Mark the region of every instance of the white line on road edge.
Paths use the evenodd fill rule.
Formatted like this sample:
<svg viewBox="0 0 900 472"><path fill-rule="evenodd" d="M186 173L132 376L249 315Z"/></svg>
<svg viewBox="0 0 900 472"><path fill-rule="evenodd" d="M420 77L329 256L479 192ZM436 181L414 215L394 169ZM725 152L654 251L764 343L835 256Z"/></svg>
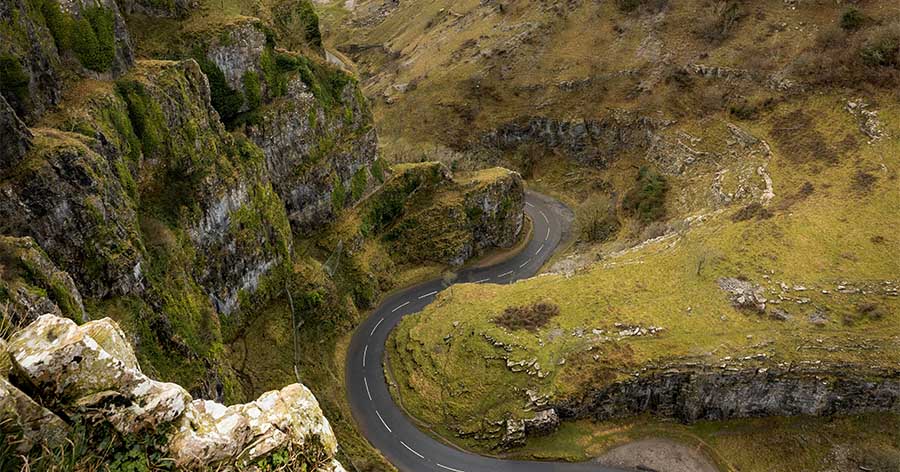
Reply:
<svg viewBox="0 0 900 472"><path fill-rule="evenodd" d="M409 304L411 303L408 301L398 306L391 311L394 312L395 312L400 309Z"/></svg>
<svg viewBox="0 0 900 472"><path fill-rule="evenodd" d="M542 244L536 252L535 255L536 255L540 254L544 247L544 244Z"/></svg>
<svg viewBox="0 0 900 472"><path fill-rule="evenodd" d="M419 299L423 299L436 294L438 293L437 291L433 291L418 297Z"/></svg>
<svg viewBox="0 0 900 472"><path fill-rule="evenodd" d="M513 274L513 271L509 271L507 272L502 274L498 276L498 278L502 278L509 275Z"/></svg>
<svg viewBox="0 0 900 472"><path fill-rule="evenodd" d="M381 318L378 322L373 328L370 334L370 338L374 334L377 329L384 320L384 318ZM396 311L396 310L397 309L393 310Z"/></svg>
<svg viewBox="0 0 900 472"><path fill-rule="evenodd" d="M388 426L378 411L379 410L376 410L376 414L379 418L386 429L391 433L392 433L392 431Z"/></svg>
<svg viewBox="0 0 900 472"><path fill-rule="evenodd" d="M362 364L364 368L366 364L367 349L368 351L368 345L366 345L364 349L363 357L362 360Z"/></svg>
<svg viewBox="0 0 900 472"><path fill-rule="evenodd" d="M545 238L545 241L549 239L550 233L550 229L548 226L547 231Z"/></svg>
<svg viewBox="0 0 900 472"><path fill-rule="evenodd" d="M364 381L367 394L368 397L371 402L372 400L372 398L367 380L368 379L364 377Z"/></svg>
<svg viewBox="0 0 900 472"><path fill-rule="evenodd" d="M419 458L424 459L424 456L419 453L413 449L404 442L401 439L401 444L414 454L419 457Z"/></svg>
<svg viewBox="0 0 900 472"><path fill-rule="evenodd" d="M549 224L549 221L545 213L541 210L539 211L541 215L545 221L545 223Z"/></svg>
<svg viewBox="0 0 900 472"><path fill-rule="evenodd" d="M526 205L531 207L535 207L534 206L532 203L528 202L526 202Z"/></svg>
<svg viewBox="0 0 900 472"><path fill-rule="evenodd" d="M464 472L463 470L457 469L447 466L443 465L439 463L436 463L437 466L444 469L448 470L452 472Z"/></svg>
<svg viewBox="0 0 900 472"><path fill-rule="evenodd" d="M522 268L524 267L531 262L532 259L529 258L529 259L520 265L519 267Z"/></svg>
<svg viewBox="0 0 900 472"><path fill-rule="evenodd" d="M490 280L490 278L484 278L486 279L482 279L474 282L475 283L481 283L486 282Z"/></svg>

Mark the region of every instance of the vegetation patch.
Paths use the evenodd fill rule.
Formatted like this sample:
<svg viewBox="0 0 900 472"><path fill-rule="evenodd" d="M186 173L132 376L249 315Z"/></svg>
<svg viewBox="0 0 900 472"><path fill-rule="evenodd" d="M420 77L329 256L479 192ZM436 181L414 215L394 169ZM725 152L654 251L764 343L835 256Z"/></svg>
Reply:
<svg viewBox="0 0 900 472"><path fill-rule="evenodd" d="M651 168L645 166L640 168L635 184L625 195L622 204L623 210L645 224L662 219L666 215L665 201L669 186L664 176Z"/></svg>
<svg viewBox="0 0 900 472"><path fill-rule="evenodd" d="M524 329L530 331L536 331L543 327L554 317L558 316L560 312L559 306L550 302L540 301L530 305L520 306L513 306L505 308L501 314L491 321L497 325L513 331Z"/></svg>

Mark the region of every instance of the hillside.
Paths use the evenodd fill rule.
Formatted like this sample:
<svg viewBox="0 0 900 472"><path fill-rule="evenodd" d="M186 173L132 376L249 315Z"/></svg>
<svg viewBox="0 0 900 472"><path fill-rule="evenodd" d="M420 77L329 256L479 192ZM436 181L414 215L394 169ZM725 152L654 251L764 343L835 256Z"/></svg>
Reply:
<svg viewBox="0 0 900 472"><path fill-rule="evenodd" d="M860 424L896 421L898 312L898 214L900 35L900 8L890 2L695 1L525 2L324 2L320 7L325 43L355 60L389 160L408 161L424 155L462 169L502 163L521 172L529 186L559 197L576 210L576 233L568 250L545 268L547 275L509 286L461 286L400 325L389 344L390 366L403 407L448 440L484 452L522 457L585 459L636 437L663 435L700 445L725 470L819 470L827 467L893 470L900 461L895 438L878 442ZM533 438L521 421L545 416L551 408L562 422L557 433ZM811 441L819 445L803 456L791 453ZM761 439L766 430L785 445ZM854 415L888 410L868 419ZM805 415L792 421L775 417Z"/></svg>

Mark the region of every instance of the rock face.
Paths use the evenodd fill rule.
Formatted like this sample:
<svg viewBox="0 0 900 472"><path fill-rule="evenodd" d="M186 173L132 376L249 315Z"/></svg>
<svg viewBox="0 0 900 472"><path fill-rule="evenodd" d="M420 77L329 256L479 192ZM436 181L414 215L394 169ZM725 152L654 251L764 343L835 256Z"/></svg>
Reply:
<svg viewBox="0 0 900 472"><path fill-rule="evenodd" d="M68 273L59 270L31 238L17 238L0 236L0 312L0 318L14 326L21 326L31 322L42 314L50 313L59 316L65 316L81 322L87 321L87 316L80 293Z"/></svg>
<svg viewBox="0 0 900 472"><path fill-rule="evenodd" d="M12 90L3 90L4 96L20 118L30 123L60 101L62 87L61 70L61 61L53 36L37 13L32 10L26 0L12 0L0 2L0 19L10 19L10 28L18 34L3 34L0 44L0 57L9 57L12 64L16 64L24 74L24 83Z"/></svg>
<svg viewBox="0 0 900 472"><path fill-rule="evenodd" d="M441 164L433 162L395 167L395 173L380 192L371 197L367 217L376 230L384 228L383 239L391 245L393 254L404 261L428 261L457 266L482 253L485 249L495 247L506 248L515 244L522 231L524 214L524 187L520 174L506 169L495 168L454 178L448 169Z"/></svg>
<svg viewBox="0 0 900 472"><path fill-rule="evenodd" d="M607 419L645 413L672 418L685 422L750 417L773 416L853 414L882 411L900 412L900 371L872 371L862 366L798 367L790 370L778 368L725 371L687 369L644 375L636 379L615 383L602 389L588 393L580 399L567 401L555 406L561 418L588 418Z"/></svg>
<svg viewBox="0 0 900 472"><path fill-rule="evenodd" d="M545 117L530 117L506 124L482 137L481 145L494 149L505 150L512 150L524 145L535 145L546 149L557 150L565 155L574 157L579 162L604 168L618 154L631 148L648 149L656 139L655 133L664 125L654 120L624 111L614 111L601 120L562 121Z"/></svg>
<svg viewBox="0 0 900 472"><path fill-rule="evenodd" d="M25 329L14 334L8 346L0 344L12 362L11 383L0 377L0 423L11 432L27 439L16 446L24 453L36 446L62 440L70 427L60 417L100 432L103 426L109 426L120 435L116 447L130 448L126 438L148 437L165 432L166 437L157 439L157 446L183 470L206 470L211 466L225 470L242 469L267 460L274 454L287 453L286 460L298 470L305 465L309 470L344 471L334 457L337 445L332 431L310 391L298 383L264 394L254 402L227 407L210 401L195 400L179 385L154 381L144 375L123 333L114 322L107 318L77 326L71 320L44 314ZM26 387L48 410L41 407L13 384Z"/></svg>
<svg viewBox="0 0 900 472"><path fill-rule="evenodd" d="M19 118L3 96L0 94L0 147L3 151L0 155L0 172L3 172L16 166L26 155L32 144L33 135Z"/></svg>
<svg viewBox="0 0 900 472"><path fill-rule="evenodd" d="M354 82L345 84L339 94L343 112L338 115L328 110L298 76L288 82L286 94L263 109L260 122L248 129L248 136L263 150L275 190L285 204L292 227L300 232L309 232L334 218L336 210L354 203L352 187L354 179L363 181L363 193L377 183L370 169L378 159L377 138L368 106ZM336 193L345 195L340 203Z"/></svg>

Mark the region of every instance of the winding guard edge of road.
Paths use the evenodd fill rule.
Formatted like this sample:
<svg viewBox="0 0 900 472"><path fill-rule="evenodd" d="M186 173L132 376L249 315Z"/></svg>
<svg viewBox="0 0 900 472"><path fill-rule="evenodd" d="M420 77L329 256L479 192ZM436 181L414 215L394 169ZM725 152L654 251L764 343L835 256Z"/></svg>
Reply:
<svg viewBox="0 0 900 472"><path fill-rule="evenodd" d="M403 317L420 311L431 302L438 293L448 287L440 278L392 293L357 328L348 347L345 368L345 382L351 410L360 432L400 471L470 472L618 472L622 469L609 468L593 462L572 463L505 460L479 455L450 446L421 431L395 402L388 389L383 368L386 342L390 333ZM510 283L534 276L557 249L568 228L571 212L560 202L536 192L527 191L525 210L533 222L532 236L526 247L517 254L495 265L465 269L459 272L453 283Z"/></svg>

